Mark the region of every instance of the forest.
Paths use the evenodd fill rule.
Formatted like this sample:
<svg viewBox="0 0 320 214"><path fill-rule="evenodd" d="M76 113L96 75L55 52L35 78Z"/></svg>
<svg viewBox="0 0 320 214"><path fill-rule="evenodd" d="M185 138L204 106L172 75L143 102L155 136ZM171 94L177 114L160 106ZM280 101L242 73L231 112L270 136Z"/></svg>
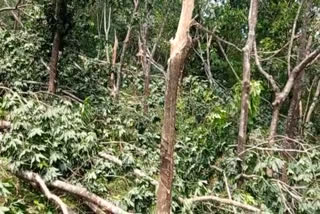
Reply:
<svg viewBox="0 0 320 214"><path fill-rule="evenodd" d="M320 0L0 0L0 214L127 214L131 213L182 214L230 213L297 214L315 214L320 212Z"/></svg>

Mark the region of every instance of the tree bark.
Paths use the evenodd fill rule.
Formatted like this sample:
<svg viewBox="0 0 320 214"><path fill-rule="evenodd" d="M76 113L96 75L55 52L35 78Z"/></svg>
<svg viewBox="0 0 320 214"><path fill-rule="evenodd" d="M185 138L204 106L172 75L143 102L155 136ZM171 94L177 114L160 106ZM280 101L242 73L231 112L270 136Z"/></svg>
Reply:
<svg viewBox="0 0 320 214"><path fill-rule="evenodd" d="M298 74L296 80L295 78L294 85L292 91L292 97L290 103L286 124L286 134L289 140L284 140L284 148L288 149L293 148L293 144L290 140L296 138L299 134L302 116L299 112L299 104L301 99L305 69L301 69L303 70ZM304 11L303 18L303 24L301 28L302 32L302 36L300 38L300 42L298 54L298 64L309 54L312 40L310 38L308 41L307 28L309 23L308 12L312 5L310 1L307 1Z"/></svg>
<svg viewBox="0 0 320 214"><path fill-rule="evenodd" d="M66 2L63 0L56 0L55 16L56 20L56 27L53 42L50 61L49 65L50 71L48 87L48 91L51 93L56 93L57 85L58 73L57 66L59 58L59 52L61 49L61 47L63 36L64 21L63 18L65 14L66 10Z"/></svg>
<svg viewBox="0 0 320 214"><path fill-rule="evenodd" d="M164 110L164 115L162 131L160 154L161 155L160 174L160 179L159 186L157 194L156 214L170 214L172 197L171 199L171 191L172 187L174 162L173 157L175 141L176 106L179 81L184 66L184 62L186 58L191 45L191 38L189 35L189 30L192 19L192 14L194 7L194 0L183 0L182 5L182 9L178 26L175 38L171 42L170 57L168 61L168 68L166 84L166 88Z"/></svg>
<svg viewBox="0 0 320 214"><path fill-rule="evenodd" d="M251 74L250 69L250 60L251 52L253 47L255 36L255 30L257 21L258 11L258 0L251 0L248 23L249 25L249 29L248 38L245 46L243 49L244 54L243 55L243 75L242 86L241 105L241 109L239 123L238 141L237 148L237 154L243 154L245 142L246 142L247 135L248 113L250 94L250 78Z"/></svg>

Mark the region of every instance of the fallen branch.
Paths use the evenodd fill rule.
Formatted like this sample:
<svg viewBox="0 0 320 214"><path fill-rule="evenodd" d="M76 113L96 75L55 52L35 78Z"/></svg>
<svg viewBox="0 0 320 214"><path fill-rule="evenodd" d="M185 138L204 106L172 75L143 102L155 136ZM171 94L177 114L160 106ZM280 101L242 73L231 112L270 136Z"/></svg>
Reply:
<svg viewBox="0 0 320 214"><path fill-rule="evenodd" d="M94 204L99 206L104 211L108 211L114 214L129 214L129 213L116 206L110 202L104 199L93 193L89 192L86 188L77 186L65 182L63 181L57 180L49 184L51 186L60 190L71 193Z"/></svg>
<svg viewBox="0 0 320 214"><path fill-rule="evenodd" d="M184 203L191 203L207 201L215 201L221 203L238 207L249 211L257 213L261 213L261 210L255 207L241 203L237 201L232 200L218 197L214 196L199 196L201 197L196 197L188 199L179 199Z"/></svg>
<svg viewBox="0 0 320 214"><path fill-rule="evenodd" d="M85 202L85 203L94 213L99 214L107 214L102 210L98 207L98 206L94 204L89 202Z"/></svg>
<svg viewBox="0 0 320 214"><path fill-rule="evenodd" d="M108 201L93 193L89 192L86 188L73 185L66 182L60 180L56 180L52 182L46 184L37 173L27 171L23 171L15 172L12 167L9 166L8 169L14 174L33 183L37 183L48 199L53 201L60 206L64 214L70 214L67 210L67 206L62 202L60 198L53 194L48 190L47 185L63 191L72 194L81 198L92 204L99 206L103 211L110 212L114 214L131 214L123 210L112 203Z"/></svg>
<svg viewBox="0 0 320 214"><path fill-rule="evenodd" d="M17 173L18 177L22 177L24 179L37 184L39 186L41 190L48 199L51 200L57 205L61 208L63 214L69 214L68 209L65 203L56 195L51 193L44 181L40 176L39 174L27 171L22 171L24 172L19 172Z"/></svg>

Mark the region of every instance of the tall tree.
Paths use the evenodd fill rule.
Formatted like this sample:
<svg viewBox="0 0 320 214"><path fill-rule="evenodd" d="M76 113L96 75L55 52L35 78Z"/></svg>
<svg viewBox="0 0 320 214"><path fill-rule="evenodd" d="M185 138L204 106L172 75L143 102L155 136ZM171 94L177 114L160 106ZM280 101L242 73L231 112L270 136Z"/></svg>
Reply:
<svg viewBox="0 0 320 214"><path fill-rule="evenodd" d="M250 78L251 74L250 67L250 58L255 38L255 30L257 21L258 11L258 0L251 0L248 21L249 29L247 41L245 46L243 49L243 75L242 86L241 105L241 109L239 123L238 142L237 146L237 150L238 154L243 154L245 142L246 142L247 134L248 115L250 95Z"/></svg>
<svg viewBox="0 0 320 214"><path fill-rule="evenodd" d="M66 14L67 4L65 0L55 0L55 21L56 19L54 37L52 47L50 62L49 66L50 70L49 82L48 87L48 91L51 93L56 93L57 85L58 72L57 68L59 57L59 53L62 47L61 46L63 38L64 30L64 19Z"/></svg>
<svg viewBox="0 0 320 214"><path fill-rule="evenodd" d="M175 129L176 117L176 109L177 95L179 82L186 58L192 43L189 33L189 29L192 21L192 15L194 7L194 0L183 0L181 14L176 34L174 39L170 41L171 46L170 53L170 57L168 61L168 69L166 83L166 88L164 110L164 115L162 131L160 155L161 155L160 174L160 180L157 195L157 199L156 212L159 214L169 214L171 209L171 204L172 198L171 196L172 188L174 160L173 159L174 148L176 137Z"/></svg>

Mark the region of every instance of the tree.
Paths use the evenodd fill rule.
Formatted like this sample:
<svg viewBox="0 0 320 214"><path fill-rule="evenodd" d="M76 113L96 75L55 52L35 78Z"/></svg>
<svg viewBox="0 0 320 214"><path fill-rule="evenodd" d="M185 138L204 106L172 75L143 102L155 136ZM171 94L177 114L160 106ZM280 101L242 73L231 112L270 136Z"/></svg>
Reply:
<svg viewBox="0 0 320 214"><path fill-rule="evenodd" d="M247 132L248 116L250 93L250 78L251 74L250 67L250 58L255 38L255 30L257 21L258 11L258 0L251 0L248 21L249 29L247 41L245 46L243 49L243 75L242 86L241 105L241 109L239 123L238 141L237 148L237 154L243 154L244 148L245 142L246 144Z"/></svg>
<svg viewBox="0 0 320 214"><path fill-rule="evenodd" d="M174 39L170 41L171 46L170 53L170 57L168 61L168 70L167 74L164 110L164 114L162 130L160 154L161 155L160 174L160 180L157 195L157 202L156 209L158 214L169 214L171 209L171 203L172 199L171 195L172 191L173 173L174 161L173 157L176 134L175 135L176 111L176 107L178 87L181 74L183 70L186 57L191 46L191 38L189 34L189 29L191 24L194 5L194 0L183 0L181 14L176 34Z"/></svg>
<svg viewBox="0 0 320 214"><path fill-rule="evenodd" d="M59 59L59 54L62 49L63 36L64 32L64 25L66 12L67 8L67 4L66 1L62 0L55 0L55 18L56 22L54 37L52 47L50 62L49 66L50 70L49 82L48 87L48 91L51 93L56 93L57 85L58 72L57 67Z"/></svg>

